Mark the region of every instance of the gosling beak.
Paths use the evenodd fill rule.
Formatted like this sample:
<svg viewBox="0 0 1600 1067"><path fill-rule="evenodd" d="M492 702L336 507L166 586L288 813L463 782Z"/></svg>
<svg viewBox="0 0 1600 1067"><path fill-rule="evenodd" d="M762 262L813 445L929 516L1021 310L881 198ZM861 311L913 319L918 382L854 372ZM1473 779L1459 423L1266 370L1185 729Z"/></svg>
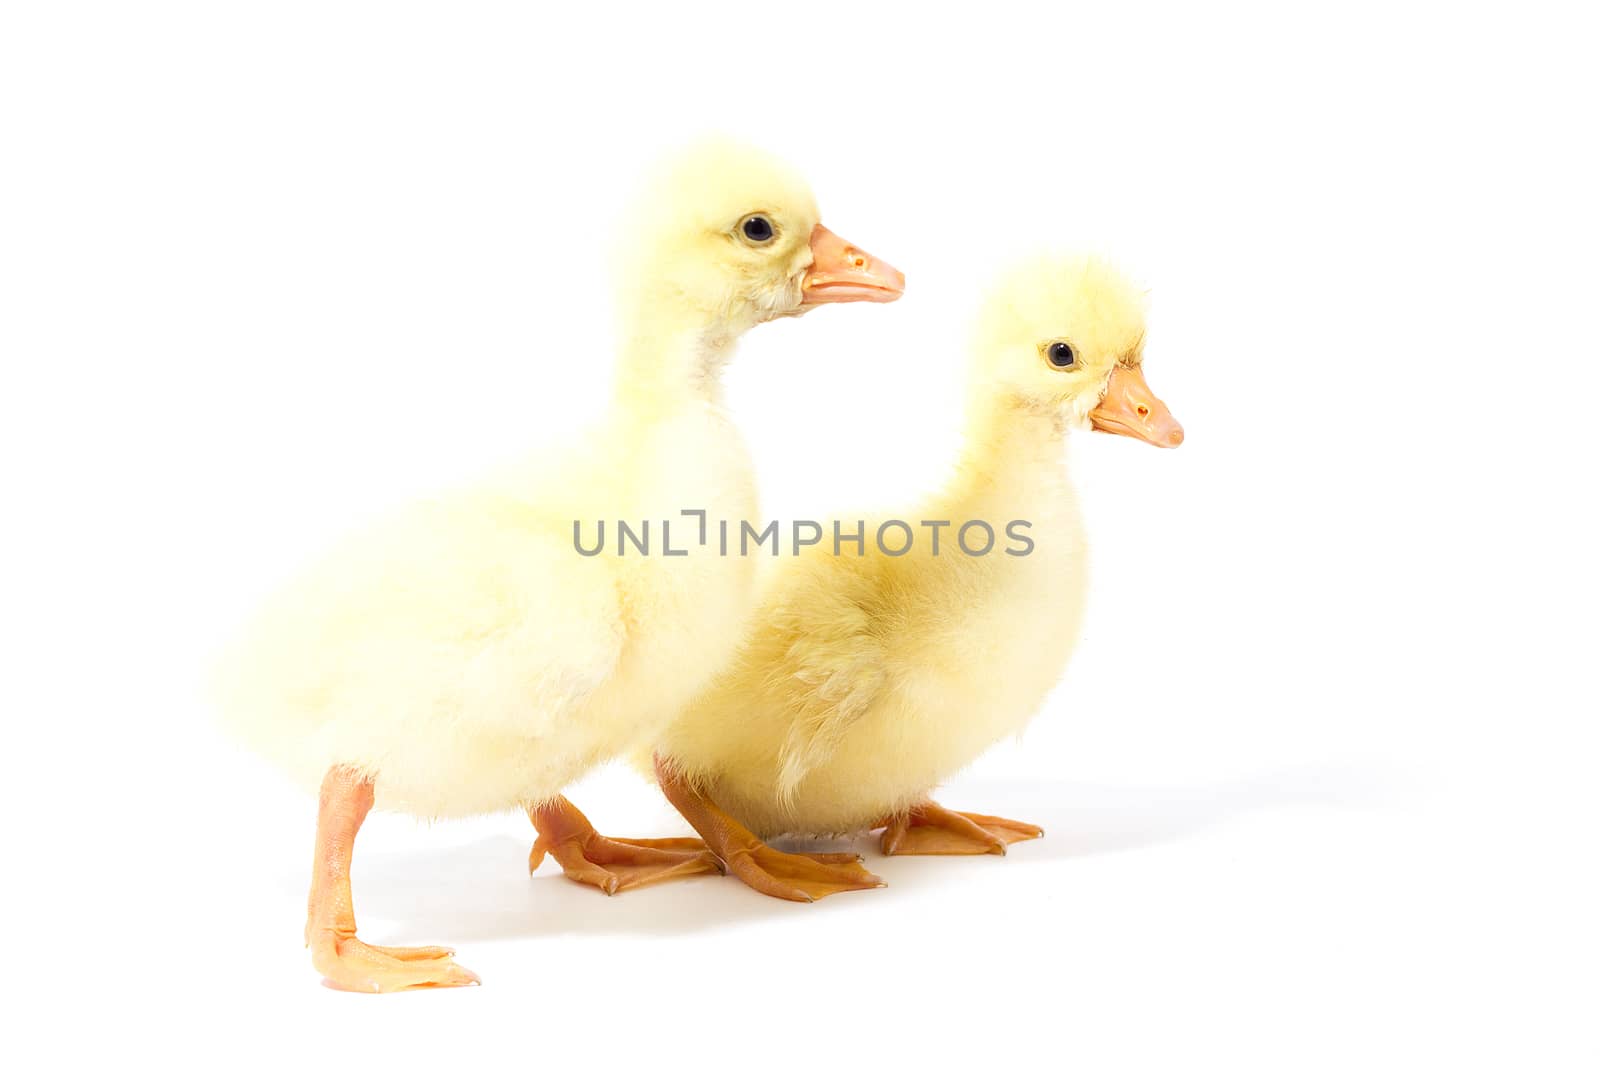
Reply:
<svg viewBox="0 0 1600 1067"><path fill-rule="evenodd" d="M1165 404L1152 393L1139 368L1120 364L1111 373L1108 390L1098 406L1089 415L1094 430L1133 437L1163 448L1175 448L1184 441L1184 431Z"/></svg>
<svg viewBox="0 0 1600 1067"><path fill-rule="evenodd" d="M836 302L892 302L904 293L904 276L900 271L852 245L819 223L813 230L810 240L813 262L802 280L802 305Z"/></svg>

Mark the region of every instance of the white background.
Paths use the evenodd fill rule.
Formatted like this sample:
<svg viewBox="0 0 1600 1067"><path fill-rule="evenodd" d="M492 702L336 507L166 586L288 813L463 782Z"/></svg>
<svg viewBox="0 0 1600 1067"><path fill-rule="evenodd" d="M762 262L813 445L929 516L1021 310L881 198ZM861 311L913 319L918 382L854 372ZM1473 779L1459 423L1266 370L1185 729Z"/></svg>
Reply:
<svg viewBox="0 0 1600 1067"><path fill-rule="evenodd" d="M1597 1038L1595 571L1596 231L1593 31L1577 6L1185 7L788 5L581 10L582 5L17 4L0 17L0 338L5 476L7 931L8 1040L136 1057L399 1062L937 1062L973 1058L1094 1064L1595 1063ZM618 197L659 149L719 128L771 147L809 174L829 225L905 270L909 293L898 305L831 308L752 332L727 380L774 516L807 518L912 499L942 478L956 441L966 320L984 278L1016 248L1087 245L1108 250L1153 289L1147 375L1189 431L1173 454L1099 435L1073 444L1097 557L1085 643L1034 727L947 786L950 804L1045 823L1050 835L1003 858L868 858L891 887L796 907L713 878L608 899L523 864L533 833L519 815L431 826L375 815L360 840L354 885L363 934L375 941L452 943L484 986L370 999L322 989L299 943L315 806L215 734L197 692L208 656L264 592L337 535L407 499L573 430L604 398L611 357L608 255ZM611 768L570 791L602 827L622 834L683 831L644 782Z"/></svg>

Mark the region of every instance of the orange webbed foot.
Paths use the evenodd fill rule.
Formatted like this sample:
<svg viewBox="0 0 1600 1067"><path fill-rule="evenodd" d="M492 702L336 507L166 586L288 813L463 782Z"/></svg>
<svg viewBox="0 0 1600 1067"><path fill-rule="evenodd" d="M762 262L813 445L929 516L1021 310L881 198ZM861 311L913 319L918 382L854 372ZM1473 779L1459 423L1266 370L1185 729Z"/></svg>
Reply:
<svg viewBox="0 0 1600 1067"><path fill-rule="evenodd" d="M636 839L607 837L597 832L579 810L560 797L554 802L528 812L539 834L528 858L530 874L539 867L547 854L554 857L568 879L599 888L608 895L679 878L722 871L716 858L698 838Z"/></svg>
<svg viewBox="0 0 1600 1067"><path fill-rule="evenodd" d="M885 887L886 883L860 863L861 857L853 853L787 853L752 838L736 849L728 851L724 858L729 871L750 887L764 894L786 900L808 903L836 893Z"/></svg>
<svg viewBox="0 0 1600 1067"><path fill-rule="evenodd" d="M481 984L478 975L451 961L453 950L441 946L393 947L370 945L349 934L324 929L312 935L310 941L314 966L324 976L324 984L332 988L355 992L384 993L416 988L456 987Z"/></svg>
<svg viewBox="0 0 1600 1067"><path fill-rule="evenodd" d="M791 854L771 847L723 810L701 788L690 782L658 755L656 763L658 781L670 802L680 811L720 859L728 872L763 894L790 901L808 903L836 893L883 887L886 883L863 866L855 853L825 853Z"/></svg>
<svg viewBox="0 0 1600 1067"><path fill-rule="evenodd" d="M373 780L355 768L337 764L326 773L319 797L316 855L304 934L314 965L331 988L357 992L381 993L417 988L464 986L481 984L476 974L450 961L453 951L442 946L390 947L371 945L358 940L348 868L359 829L373 805Z"/></svg>
<svg viewBox="0 0 1600 1067"><path fill-rule="evenodd" d="M879 849L886 855L955 855L1006 854L1006 845L1043 836L1043 829L1031 824L999 817L950 810L930 801L886 822Z"/></svg>

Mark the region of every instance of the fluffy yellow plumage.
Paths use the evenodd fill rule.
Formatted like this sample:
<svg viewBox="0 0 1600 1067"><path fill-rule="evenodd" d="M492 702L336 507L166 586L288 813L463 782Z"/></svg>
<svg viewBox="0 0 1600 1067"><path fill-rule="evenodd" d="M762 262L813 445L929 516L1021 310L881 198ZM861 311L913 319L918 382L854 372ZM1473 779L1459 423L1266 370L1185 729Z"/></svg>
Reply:
<svg viewBox="0 0 1600 1067"><path fill-rule="evenodd" d="M925 803L930 791L997 740L1022 728L1053 687L1076 642L1085 598L1085 547L1077 499L1061 465L1065 431L1086 424L1106 395L1115 369L1138 368L1144 339L1143 294L1099 259L1037 260L1018 267L997 286L980 316L972 373L969 431L957 472L945 489L923 506L903 513L917 533L909 553L889 556L868 535L863 554L833 554L831 543L775 564L749 633L732 666L675 721L657 746L664 768L762 838L786 833L839 834L871 827ZM955 543L961 526L982 519L997 535L988 554L970 555ZM1032 524L1017 530L1033 542L1032 552L1003 532L1016 519ZM1051 365L1050 345L1068 344L1071 366ZM943 523L938 554L920 521ZM973 526L968 543L980 550L986 535Z"/></svg>
<svg viewBox="0 0 1600 1067"><path fill-rule="evenodd" d="M610 890L716 867L693 841L627 842L603 838L558 793L592 765L651 741L691 695L728 661L751 607L752 560L680 537L677 556L579 552L577 523L627 520L637 529L695 507L706 523L739 525L756 517L756 491L747 448L721 406L719 375L739 334L758 323L829 301L895 299L904 279L822 228L806 184L771 158L735 144L713 143L690 150L662 170L624 227L631 263L624 275L622 353L611 415L583 446L567 455L531 457L470 488L412 508L341 547L273 600L220 672L217 695L231 726L302 781L321 785L317 851L306 936L319 971L340 988L373 991L476 982L439 947L386 949L356 940L348 867L356 834L374 805L433 818L525 807L539 830L529 867L552 852L570 877Z"/></svg>
<svg viewBox="0 0 1600 1067"><path fill-rule="evenodd" d="M616 402L607 424L568 456L535 456L477 485L411 509L343 546L274 600L224 670L220 690L227 718L247 739L312 786L336 763L356 768L374 780L378 806L429 816L455 816L532 804L552 796L594 763L650 738L728 655L750 607L750 562L703 552L663 567L656 559L579 556L573 549L572 520L661 517L689 505L734 522L754 517L758 505L750 461L740 435L720 409L717 373L739 334L759 321L798 310L817 208L803 182L769 158L737 146L714 143L674 161L645 195L628 230L636 256L623 282L627 312ZM728 230L751 211L767 212L782 229L772 247L753 248L729 239Z"/></svg>

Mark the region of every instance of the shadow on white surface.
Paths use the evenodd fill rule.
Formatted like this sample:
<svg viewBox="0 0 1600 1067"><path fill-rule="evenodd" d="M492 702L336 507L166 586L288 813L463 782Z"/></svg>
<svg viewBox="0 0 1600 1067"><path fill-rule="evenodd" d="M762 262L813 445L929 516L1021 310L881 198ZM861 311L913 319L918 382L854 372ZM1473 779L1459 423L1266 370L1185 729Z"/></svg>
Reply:
<svg viewBox="0 0 1600 1067"><path fill-rule="evenodd" d="M1281 770L1231 782L1170 787L1148 786L1066 785L1045 781L1011 782L1005 790L1006 809L989 812L980 806L969 807L964 796L954 793L940 798L947 806L1036 822L1046 828L1045 838L1010 850L1006 859L1057 860L1144 848L1184 838L1247 815L1298 808L1371 809L1393 805L1411 790L1411 784L1393 773L1375 767L1318 765Z"/></svg>
<svg viewBox="0 0 1600 1067"><path fill-rule="evenodd" d="M355 890L359 915L381 939L395 943L461 943L569 936L674 936L717 927L800 918L814 908L775 900L750 891L733 878L708 876L607 897L591 888L567 882L549 859L533 878L521 877L533 836L499 834L445 849L420 848L358 858ZM970 782L940 798L952 807L1035 821L1047 827L1044 839L1013 845L1006 857L883 857L872 834L863 834L847 841L779 842L789 850L853 848L891 884L887 890L836 895L814 907L830 910L883 906L898 894L929 891L974 866L1055 863L1158 846L1200 834L1244 816L1302 808L1369 810L1390 807L1409 791L1406 781L1370 766L1322 766L1291 769L1218 784L1159 787L1114 786L1040 781Z"/></svg>

